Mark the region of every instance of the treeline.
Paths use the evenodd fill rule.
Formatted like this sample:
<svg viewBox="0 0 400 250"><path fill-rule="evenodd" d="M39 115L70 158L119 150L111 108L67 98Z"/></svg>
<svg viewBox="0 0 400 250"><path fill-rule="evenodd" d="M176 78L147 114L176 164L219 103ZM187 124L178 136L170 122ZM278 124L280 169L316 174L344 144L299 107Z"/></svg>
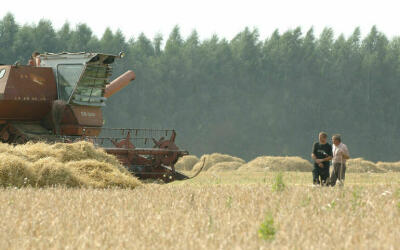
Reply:
<svg viewBox="0 0 400 250"><path fill-rule="evenodd" d="M82 24L72 28L66 23L59 31L53 28L51 22L43 20L36 24L22 26L17 24L12 15L8 13L0 22L0 63L13 63L17 60L25 63L34 49L40 52L83 51L96 51L108 53L126 52L126 57L114 65L114 77L128 69L133 69L137 75L137 80L123 91L111 97L105 110L106 127L134 127L175 128L178 133L178 144L197 155L209 152L222 152L250 159L260 155L298 155L309 158L312 142L317 139L317 133L322 130L331 133L341 133L353 156L363 157L370 160L399 160L400 136L400 105L398 101L400 94L400 38L389 39L374 27L362 38L358 28L348 37L335 35L332 29L326 27L317 38L312 29L304 32L299 28L282 32L276 31L266 39L261 39L257 31L246 28L230 41L216 36L201 41L195 31L188 37L182 38L178 26L174 28L167 39L160 36L150 39L143 34L136 38L126 39L120 31L114 32L107 29L101 38L95 37L88 25Z"/></svg>

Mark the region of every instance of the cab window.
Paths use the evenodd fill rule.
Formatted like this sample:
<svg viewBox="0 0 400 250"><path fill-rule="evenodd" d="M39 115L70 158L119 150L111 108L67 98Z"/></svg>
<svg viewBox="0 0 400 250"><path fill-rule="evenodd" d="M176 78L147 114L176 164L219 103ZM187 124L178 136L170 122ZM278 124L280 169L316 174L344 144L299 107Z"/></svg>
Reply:
<svg viewBox="0 0 400 250"><path fill-rule="evenodd" d="M79 80L81 75L84 68L84 64L60 64L57 66L58 88L58 92L59 98L63 100L68 101L76 85Z"/></svg>

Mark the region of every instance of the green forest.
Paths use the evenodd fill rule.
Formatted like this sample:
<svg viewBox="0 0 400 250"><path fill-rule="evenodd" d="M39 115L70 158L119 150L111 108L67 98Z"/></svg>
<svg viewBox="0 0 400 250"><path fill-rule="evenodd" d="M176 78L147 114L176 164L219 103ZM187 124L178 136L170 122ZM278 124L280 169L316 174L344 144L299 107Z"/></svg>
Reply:
<svg viewBox="0 0 400 250"><path fill-rule="evenodd" d="M138 77L132 84L111 98L104 109L106 127L163 128L176 128L178 145L197 155L215 152L225 153L238 156L248 160L260 155L297 155L309 159L312 145L319 131L342 134L344 143L349 147L351 156L377 161L390 161L399 160L400 136L400 37L388 38L375 27L362 36L359 27L349 36L338 34L330 28L326 28L317 36L312 28L305 30L299 28L283 31L276 30L268 37L260 37L257 29L246 28L230 40L214 35L201 41L195 30L187 37L182 37L178 26L171 31L168 37L158 36L151 38L142 33L137 37L128 38L120 31L113 32L107 28L101 37L96 37L87 25L82 24L72 27L67 23L57 31L50 21L42 20L35 24L19 25L11 13L0 20L0 63L11 64L18 62L25 64L33 51L46 52L79 51L113 53L124 51L127 57L114 63L114 78L129 69L133 69Z"/></svg>

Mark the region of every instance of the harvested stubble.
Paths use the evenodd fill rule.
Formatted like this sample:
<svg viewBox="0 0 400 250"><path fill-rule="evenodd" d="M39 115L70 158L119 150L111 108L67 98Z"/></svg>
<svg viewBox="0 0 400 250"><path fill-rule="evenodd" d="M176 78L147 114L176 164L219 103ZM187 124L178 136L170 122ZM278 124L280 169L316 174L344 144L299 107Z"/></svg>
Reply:
<svg viewBox="0 0 400 250"><path fill-rule="evenodd" d="M177 170L190 171L199 160L199 159L197 156L193 155L189 155L181 157L175 165L175 167Z"/></svg>
<svg viewBox="0 0 400 250"><path fill-rule="evenodd" d="M377 164L376 164L378 167L387 171L396 172L400 172L400 161L398 162L377 162Z"/></svg>
<svg viewBox="0 0 400 250"><path fill-rule="evenodd" d="M362 158L356 158L352 159L349 159L346 164L347 170L345 171L352 173L365 173L369 172L370 173L382 173L386 172L386 170L378 166L374 162L368 161Z"/></svg>
<svg viewBox="0 0 400 250"><path fill-rule="evenodd" d="M0 236L0 249L193 249L397 249L400 238L400 219L396 193L399 188L399 184L374 183L375 174L369 181L375 185L348 186L352 178L358 178L359 174L350 174L344 188L314 188L303 185L291 185L284 174L284 180L288 182L288 188L281 192L273 192L269 183L241 185L234 183L226 185L191 185L186 182L175 185L162 185L148 184L132 190L120 189L70 189L60 188L38 189L27 188L21 189L2 189L0 195L0 226L3 230ZM266 241L259 238L257 232L267 213L271 214L276 232L274 239ZM293 172L289 174L308 177L310 173L300 173ZM274 177L276 173L267 173L269 179Z"/></svg>
<svg viewBox="0 0 400 250"><path fill-rule="evenodd" d="M251 161L244 165L239 168L238 171L251 171L255 172L272 171L289 171L310 172L312 169L312 164L308 161L300 157L290 156L283 157L277 156L260 156Z"/></svg>
<svg viewBox="0 0 400 250"><path fill-rule="evenodd" d="M91 143L85 142L79 142L71 144L60 143L54 144L48 144L40 142L14 146L6 144L0 144L0 186L6 187L11 186L19 187L26 186L40 187L60 185L70 187L94 187L98 188L115 187L134 188L141 183L127 171L118 161L114 156L107 154L104 150L96 148Z"/></svg>
<svg viewBox="0 0 400 250"><path fill-rule="evenodd" d="M202 167L204 159L205 159L205 161L203 171L207 171L208 170L217 164L220 163L224 162L229 163L237 163L244 164L245 162L243 159L225 154L215 153L211 154L206 154L201 157L199 161L195 165L192 170L197 171ZM232 165L228 164L227 165L223 165L227 167L228 167ZM220 165L220 171L224 171L221 168L222 166Z"/></svg>

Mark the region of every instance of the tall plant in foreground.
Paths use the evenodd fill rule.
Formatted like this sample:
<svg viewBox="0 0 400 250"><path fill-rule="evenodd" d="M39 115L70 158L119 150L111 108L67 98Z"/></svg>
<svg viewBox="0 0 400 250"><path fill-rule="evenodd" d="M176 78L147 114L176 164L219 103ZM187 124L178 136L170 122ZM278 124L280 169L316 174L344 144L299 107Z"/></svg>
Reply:
<svg viewBox="0 0 400 250"><path fill-rule="evenodd" d="M283 174L282 172L278 172L278 173L275 178L274 182L272 186L272 190L275 191L280 192L284 190L286 186L283 179Z"/></svg>
<svg viewBox="0 0 400 250"><path fill-rule="evenodd" d="M258 231L258 235L261 239L266 240L270 240L274 239L276 233L276 229L274 225L274 221L273 217L271 213L267 213L266 217L265 218Z"/></svg>

